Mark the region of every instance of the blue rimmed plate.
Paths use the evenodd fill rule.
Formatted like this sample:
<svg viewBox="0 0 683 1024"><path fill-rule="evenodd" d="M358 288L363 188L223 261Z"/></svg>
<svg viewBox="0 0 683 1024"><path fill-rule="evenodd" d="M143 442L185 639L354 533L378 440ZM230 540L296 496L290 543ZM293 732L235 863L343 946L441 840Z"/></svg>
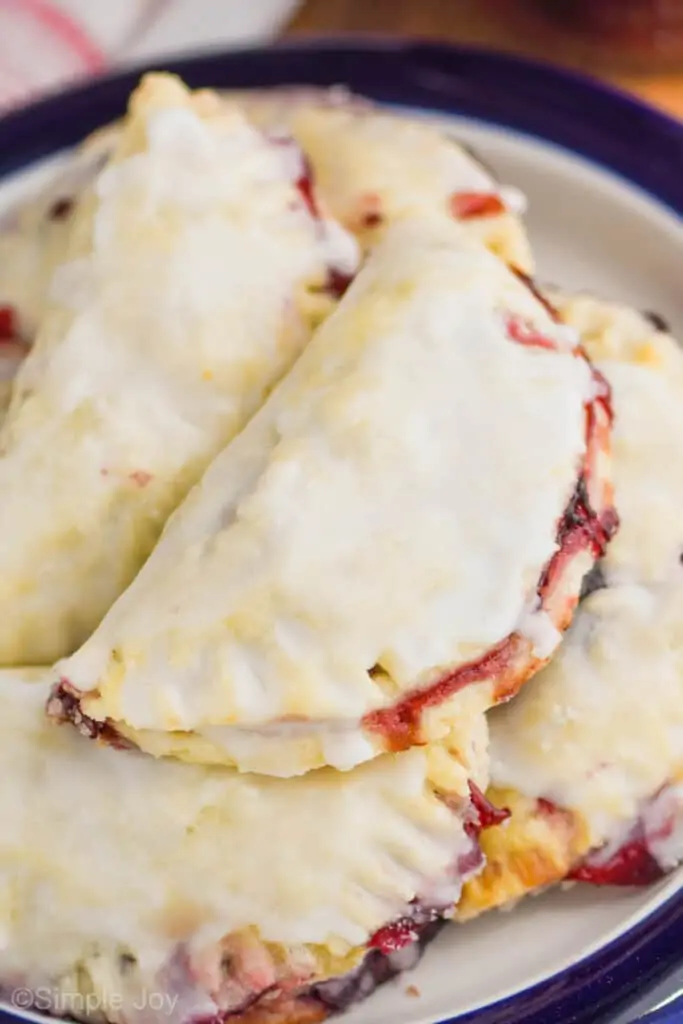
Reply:
<svg viewBox="0 0 683 1024"><path fill-rule="evenodd" d="M529 225L542 277L570 288L584 288L661 313L683 337L683 302L679 268L683 265L683 127L636 102L575 75L491 53L430 45L325 43L199 57L169 63L193 85L226 88L344 84L381 102L402 106L445 121L488 162L505 182L519 186L530 198ZM343 1019L348 1024L428 1024L445 1020L466 1024L598 1024L673 967L683 947L683 876L676 876L647 891L559 890L528 900L510 913L496 913L463 927L446 929L414 974L387 988ZM91 130L120 115L138 74L126 74L50 99L0 121L0 201L23 187L28 168L76 143ZM683 1019L671 1003L655 1013L657 1022Z"/></svg>

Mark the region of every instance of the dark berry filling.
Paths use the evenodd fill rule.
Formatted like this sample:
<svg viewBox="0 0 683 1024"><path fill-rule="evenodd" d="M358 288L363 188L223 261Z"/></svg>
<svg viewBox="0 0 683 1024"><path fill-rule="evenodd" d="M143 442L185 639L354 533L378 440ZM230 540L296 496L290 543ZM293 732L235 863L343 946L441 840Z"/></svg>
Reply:
<svg viewBox="0 0 683 1024"><path fill-rule="evenodd" d="M599 590L606 588L607 582L601 563L597 562L584 577L579 598L580 603L593 593Z"/></svg>
<svg viewBox="0 0 683 1024"><path fill-rule="evenodd" d="M427 946L438 934L445 924L444 920L432 918L415 925L414 930L415 937L410 951L412 955L408 963L403 949L398 956L374 948L369 952L357 969L341 979L332 979L314 986L311 990L311 995L325 1006L330 1012L337 1013L347 1011L352 1005L369 997L377 988L403 972L417 965Z"/></svg>
<svg viewBox="0 0 683 1024"><path fill-rule="evenodd" d="M639 820L632 828L623 844L606 860L600 856L600 851L590 855L579 865L572 870L568 877L572 880L585 882L598 886L608 885L617 886L637 886L648 885L662 878L665 872L649 850L643 822Z"/></svg>
<svg viewBox="0 0 683 1024"><path fill-rule="evenodd" d="M315 193L313 174L312 168L310 162L306 156L302 153L302 158L303 168L301 173L296 182L296 186L307 209L310 214L314 219L319 220L321 216Z"/></svg>
<svg viewBox="0 0 683 1024"><path fill-rule="evenodd" d="M61 722L71 722L80 733L90 739L95 739L119 749L128 749L130 746L109 723L96 721L85 714L81 709L78 696L66 680L62 680L53 687L47 706L47 711L50 716Z"/></svg>
<svg viewBox="0 0 683 1024"><path fill-rule="evenodd" d="M323 290L334 298L341 299L353 281L355 275L332 268L329 268L327 275L327 281Z"/></svg>
<svg viewBox="0 0 683 1024"><path fill-rule="evenodd" d="M58 221L66 220L70 216L74 209L75 205L75 201L71 198L63 197L55 201L51 206L48 212L49 220Z"/></svg>
<svg viewBox="0 0 683 1024"><path fill-rule="evenodd" d="M473 781L469 780L469 786L471 797L471 803L469 819L464 827L470 838L477 839L482 831L489 828L498 826L510 818L510 809L497 807L490 802Z"/></svg>
<svg viewBox="0 0 683 1024"><path fill-rule="evenodd" d="M13 342L17 340L18 336L18 327L16 313L13 307L6 305L0 305L0 343L9 341Z"/></svg>
<svg viewBox="0 0 683 1024"><path fill-rule="evenodd" d="M380 928L370 939L368 943L368 950L377 950L386 956L396 952L418 941L421 930L424 926L435 921L443 916L442 911L432 908L421 907L419 903L413 903L410 915L406 915Z"/></svg>

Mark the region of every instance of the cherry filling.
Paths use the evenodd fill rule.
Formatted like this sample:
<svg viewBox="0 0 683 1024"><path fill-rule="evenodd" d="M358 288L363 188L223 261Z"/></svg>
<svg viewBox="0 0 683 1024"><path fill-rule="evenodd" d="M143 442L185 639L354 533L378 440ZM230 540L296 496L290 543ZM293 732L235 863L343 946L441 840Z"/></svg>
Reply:
<svg viewBox="0 0 683 1024"><path fill-rule="evenodd" d="M619 521L615 509L608 503L598 514L592 506L590 491L591 477L595 470L601 450L605 447L613 416L610 387L599 371L592 370L596 395L586 406L586 451L583 468L571 499L557 527L557 548L542 572L537 589L540 610L547 608L572 561L583 552L589 552L596 561L604 555L607 545L616 532ZM471 684L488 680L496 680L495 700L500 701L513 696L531 669L528 653L528 642L516 631L504 639L479 659L469 662L446 674L432 686L412 693L396 704L367 714L362 720L366 731L382 734L388 749L396 751L406 749L421 742L421 723L424 710L440 704ZM532 331L532 344L545 348L556 348L551 341ZM601 504L607 499L603 492L596 495ZM586 357L580 348L575 351L578 357Z"/></svg>
<svg viewBox="0 0 683 1024"><path fill-rule="evenodd" d="M308 211L313 218L317 220L322 219L315 192L312 166L306 155L301 153L303 168L295 184Z"/></svg>
<svg viewBox="0 0 683 1024"><path fill-rule="evenodd" d="M334 298L341 299L353 281L355 274L344 272L334 268L330 268L327 274L327 278L324 290L326 292Z"/></svg>
<svg viewBox="0 0 683 1024"><path fill-rule="evenodd" d="M661 879L667 872L667 868L659 862L652 850L656 845L671 838L676 827L677 809L664 803L664 813L662 814L662 798L666 799L670 787L664 786L642 807L640 816L634 823L620 842L611 842L591 851L581 862L574 866L567 876L570 880L583 882L598 886L644 886ZM559 807L547 798L537 799L537 811L543 815L558 816L574 820L572 812Z"/></svg>
<svg viewBox="0 0 683 1024"><path fill-rule="evenodd" d="M303 168L295 184L307 210L313 219L322 222L322 217L316 196L313 169L306 155L301 153L302 164ZM337 268L329 267L323 291L334 298L339 299L344 295L354 278L355 274L342 271Z"/></svg>
<svg viewBox="0 0 683 1024"><path fill-rule="evenodd" d="M368 713L363 719L364 729L383 734L390 749L396 751L407 749L420 741L421 718L426 709L444 702L455 693L473 683L504 675L518 651L513 636L503 641L478 660L465 664L446 675L435 685L413 694L392 706Z"/></svg>
<svg viewBox="0 0 683 1024"><path fill-rule="evenodd" d="M600 851L590 855L569 873L568 879L589 883L594 885L633 886L648 885L663 877L665 872L649 850L643 821L639 820L635 823L624 842L612 855L605 859L600 856Z"/></svg>
<svg viewBox="0 0 683 1024"><path fill-rule="evenodd" d="M323 1020L329 1013L341 1013L368 997L380 986L399 974L416 966L427 946L445 925L443 909L423 906L415 900L406 915L377 930L368 942L367 952L360 964L348 974L302 988L297 991L271 990L259 994L255 1001L250 1001L246 1014L243 1008L233 1015L244 1024L306 1024ZM480 830L499 824L508 817L509 812L493 807L474 783L470 783L471 803L467 811L468 821L464 829L474 840L478 857L478 867L483 863L477 840ZM316 1013L316 1006L323 1012L319 1017ZM462 802L458 800L458 809L462 811Z"/></svg>
<svg viewBox="0 0 683 1024"><path fill-rule="evenodd" d="M457 877L464 878L483 865L483 857L478 841L483 830L500 825L510 817L510 811L505 808L499 808L492 804L473 781L469 780L470 801L466 809L463 827L466 834L472 842L472 851L460 857L456 865ZM378 950L384 954L389 955L417 941L423 926L443 917L443 908L426 907L413 900L409 913L382 927L369 939L368 948ZM443 795L442 799L448 805L462 812L462 800Z"/></svg>
<svg viewBox="0 0 683 1024"><path fill-rule="evenodd" d="M47 713L58 721L63 722L71 722L83 736L100 741L118 749L130 749L131 745L124 739L110 723L96 721L85 714L81 709L78 696L66 680L62 680L53 687L47 706Z"/></svg>
<svg viewBox="0 0 683 1024"><path fill-rule="evenodd" d="M596 560L604 555L607 545L618 529L618 517L614 508L608 506L599 516L594 512L589 501L586 475L582 474L570 503L558 527L558 550L545 568L540 581L538 591L542 601L554 587L556 580L564 571L569 561L582 551L590 551Z"/></svg>
<svg viewBox="0 0 683 1024"><path fill-rule="evenodd" d="M506 316L506 329L509 336L515 342L524 346L540 348L556 351L557 347L554 341L543 334L521 318L513 315Z"/></svg>
<svg viewBox="0 0 683 1024"><path fill-rule="evenodd" d="M469 820L465 823L465 830L471 838L478 839L482 831L489 828L498 826L510 818L510 809L497 807L490 802L473 781L469 780L469 786L471 800Z"/></svg>
<svg viewBox="0 0 683 1024"><path fill-rule="evenodd" d="M466 192L456 192L451 195L449 202L450 210L453 216L460 220L465 220L498 215L506 212L506 207L498 194L494 193Z"/></svg>
<svg viewBox="0 0 683 1024"><path fill-rule="evenodd" d="M415 901L411 907L411 914L400 918L379 929L370 939L368 943L368 949L380 951L383 955L387 956L400 950L418 941L421 929L426 925L431 923L443 916L441 911L431 908L423 908Z"/></svg>
<svg viewBox="0 0 683 1024"><path fill-rule="evenodd" d="M0 344L3 342L13 342L17 340L19 334L16 313L13 307L6 305L0 305Z"/></svg>

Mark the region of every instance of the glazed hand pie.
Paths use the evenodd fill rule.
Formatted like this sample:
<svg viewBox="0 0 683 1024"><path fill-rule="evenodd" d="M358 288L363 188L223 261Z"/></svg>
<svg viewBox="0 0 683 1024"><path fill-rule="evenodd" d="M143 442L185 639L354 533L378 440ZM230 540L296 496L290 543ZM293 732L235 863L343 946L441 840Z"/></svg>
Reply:
<svg viewBox="0 0 683 1024"><path fill-rule="evenodd" d="M526 284L452 222L441 218L394 226L292 370L250 424L222 453L170 523L147 565L81 650L58 666L60 677L49 711L74 722L84 733L199 762L221 762L274 775L290 776L325 764L348 770L387 749L402 749L440 737L465 712L510 696L554 651L576 603L583 576L603 550L617 522L609 503L609 394L604 381L592 368L569 332Z"/></svg>
<svg viewBox="0 0 683 1024"><path fill-rule="evenodd" d="M477 789L487 780L485 718L476 719L468 743L473 758L468 766L445 745L388 754L345 774L326 769L296 779L284 780L153 759L135 752L120 752L87 741L73 729L57 728L44 717L47 672L7 670L0 673L0 768L13 783L0 789L0 994L10 1000L15 987L52 997L56 1013L90 992L98 1013L122 1022L141 1021L146 992L163 999L163 1016L177 1024L201 1020L315 1022L371 993L376 984L412 964L458 896L463 881L482 867L478 836L487 808Z"/></svg>
<svg viewBox="0 0 683 1024"><path fill-rule="evenodd" d="M638 313L585 296L554 296L566 320L580 328L587 348L613 386L615 421L613 437L615 500L621 519L620 530L596 570L587 577L585 592L595 591L581 604L574 625L555 658L510 706L495 711L491 717L493 787L488 799L512 812L506 824L487 833L484 843L489 866L466 890L458 912L465 918L567 877L602 884L636 884L651 881L683 860L683 571L679 560L683 536L675 515L681 491L679 456L683 443L683 421L680 410L683 380L683 355L674 340Z"/></svg>
<svg viewBox="0 0 683 1024"><path fill-rule="evenodd" d="M64 259L53 280L53 299L35 345L16 382L10 411L0 436L0 489L2 493L2 539L0 545L0 664L47 662L72 651L89 633L146 559L166 519L219 449L242 427L309 339L312 319L319 316L331 273L352 271L356 245L337 225L323 219L313 203L310 182L301 188L303 161L296 144L270 141L248 124L240 112L205 93L192 94L170 76L150 76L135 94L115 152L77 206Z"/></svg>
<svg viewBox="0 0 683 1024"><path fill-rule="evenodd" d="M442 213L460 220L469 232L509 263L528 273L533 270L533 258L523 222L524 198L517 190L501 188L489 170L442 128L424 119L382 110L341 90L279 89L238 95L251 117L268 130L291 132L305 151L321 193L335 216L357 237L365 249L371 248L397 219Z"/></svg>
<svg viewBox="0 0 683 1024"><path fill-rule="evenodd" d="M512 798L512 819L487 834L483 846L488 860L486 871L468 887L459 910L463 918L568 876L600 884L635 884L653 881L683 859L683 585L669 585L646 588L632 584L600 589L584 601L566 640L550 665L531 682L513 703L490 714L492 787L488 798L503 803Z"/></svg>

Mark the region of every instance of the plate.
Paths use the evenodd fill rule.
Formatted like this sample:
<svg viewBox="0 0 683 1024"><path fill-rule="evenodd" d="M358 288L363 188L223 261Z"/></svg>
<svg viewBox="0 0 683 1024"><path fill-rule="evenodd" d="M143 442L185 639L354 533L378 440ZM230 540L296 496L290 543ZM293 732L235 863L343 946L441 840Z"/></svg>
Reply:
<svg viewBox="0 0 683 1024"><path fill-rule="evenodd" d="M344 84L374 99L444 121L509 183L520 187L530 198L528 221L542 280L593 291L662 314L683 339L680 269L683 264L683 127L632 99L573 74L489 52L436 45L350 42L345 44L319 43L196 57L168 64L195 86L227 88ZM414 973L387 987L343 1019L345 1024L514 1024L593 1024L607 1019L675 964L678 949L683 948L683 871L646 891L570 888L530 898L512 912L497 912L465 926L446 928ZM98 126L119 116L140 72L132 72L50 99L0 121L0 201L24 187L29 169L69 147ZM661 1011L656 1020L679 1020L671 1003Z"/></svg>

